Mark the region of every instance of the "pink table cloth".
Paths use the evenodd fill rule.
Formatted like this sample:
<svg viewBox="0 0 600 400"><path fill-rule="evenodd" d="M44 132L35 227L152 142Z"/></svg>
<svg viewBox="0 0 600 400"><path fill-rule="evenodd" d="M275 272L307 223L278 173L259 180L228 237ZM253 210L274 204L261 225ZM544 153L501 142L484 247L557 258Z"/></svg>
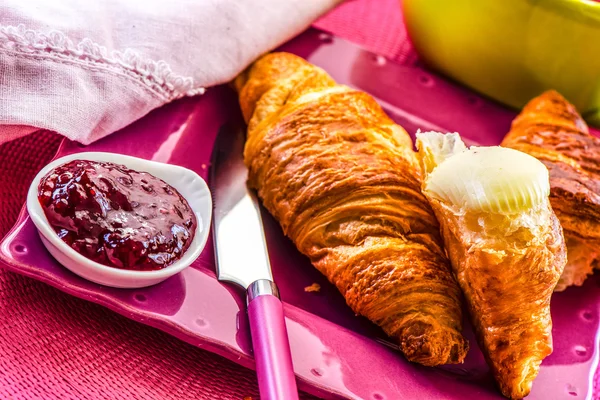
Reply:
<svg viewBox="0 0 600 400"><path fill-rule="evenodd" d="M131 321L94 304L77 299L31 279L0 270L0 398L19 399L246 399L259 399L254 373L220 357L182 342L160 331ZM315 23L316 27L352 41L400 63L409 63L417 60L404 33L399 0L354 0L341 5L331 13ZM0 146L0 235L4 235L11 227L24 201L28 183L41 166L50 160L62 138L48 131L39 131L31 135ZM301 398L310 399L315 398L302 393Z"/></svg>

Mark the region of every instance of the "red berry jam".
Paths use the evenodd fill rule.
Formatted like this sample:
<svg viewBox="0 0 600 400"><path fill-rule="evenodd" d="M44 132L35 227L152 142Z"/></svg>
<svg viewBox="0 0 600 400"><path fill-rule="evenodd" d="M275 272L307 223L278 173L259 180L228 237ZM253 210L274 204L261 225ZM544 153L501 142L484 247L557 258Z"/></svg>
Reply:
<svg viewBox="0 0 600 400"><path fill-rule="evenodd" d="M49 223L65 243L87 258L108 266L131 270L156 270L164 268L180 258L192 242L197 224L195 216L187 201L172 187L163 181L147 173L135 171L114 163L80 160L75 160L51 170L41 181L38 190L38 197Z"/></svg>

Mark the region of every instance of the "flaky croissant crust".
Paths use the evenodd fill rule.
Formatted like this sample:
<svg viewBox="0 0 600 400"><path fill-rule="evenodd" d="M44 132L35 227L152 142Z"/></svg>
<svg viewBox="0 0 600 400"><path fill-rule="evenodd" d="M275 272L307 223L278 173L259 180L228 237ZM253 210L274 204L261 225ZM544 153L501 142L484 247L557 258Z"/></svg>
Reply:
<svg viewBox="0 0 600 400"><path fill-rule="evenodd" d="M528 395L542 360L552 352L552 324L550 312L551 295L566 263L566 252L559 222L548 203L530 212L530 216L492 216L486 213L459 213L435 199L431 199L436 214L441 222L446 248L449 253L457 278L465 295L478 341L486 359L503 394L512 399L520 399ZM522 227L514 231L514 223L511 219L524 217L536 221L533 229Z"/></svg>
<svg viewBox="0 0 600 400"><path fill-rule="evenodd" d="M547 91L529 102L512 124L511 129L501 144L527 153L543 162L549 170L551 190L550 198L551 204L563 228L568 250L568 264L557 290L563 290L570 284L581 284L597 263L600 255L600 139L590 135L588 127L573 105L555 91Z"/></svg>
<svg viewBox="0 0 600 400"><path fill-rule="evenodd" d="M512 399L520 399L528 395L543 359L552 352L550 301L552 293L562 273L566 260L566 251L561 227L548 199L549 187L548 171L537 159L520 152L500 147L473 147L467 150L458 135L427 132L417 135L418 154L426 172L423 189L441 225L444 242L455 274L465 297L475 332L481 349L503 394Z"/></svg>
<svg viewBox="0 0 600 400"><path fill-rule="evenodd" d="M353 310L381 326L388 335L396 339L408 359L426 365L462 362L469 346L461 334L461 296L442 247L438 224L428 203L420 191L421 179L417 160L413 152L411 139L406 132L387 117L372 97L364 93L337 84L322 70L293 55L282 53L265 55L235 80L243 114L249 125L244 158L249 169L249 184L256 189L263 203L302 253L308 256L316 268L335 284Z"/></svg>

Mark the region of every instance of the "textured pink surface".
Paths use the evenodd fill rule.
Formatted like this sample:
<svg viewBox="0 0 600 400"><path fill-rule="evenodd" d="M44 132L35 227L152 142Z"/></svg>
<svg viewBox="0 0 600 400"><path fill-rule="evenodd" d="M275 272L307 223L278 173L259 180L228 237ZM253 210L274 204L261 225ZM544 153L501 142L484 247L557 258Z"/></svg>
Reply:
<svg viewBox="0 0 600 400"><path fill-rule="evenodd" d="M350 0L340 5L332 12L322 18L314 24L315 27L332 33L339 37L346 39L380 55L400 63L416 61L416 56L408 39L402 17L400 4L402 0Z"/></svg>
<svg viewBox="0 0 600 400"><path fill-rule="evenodd" d="M75 399L96 398L150 398L173 399L201 398L218 399L240 399L246 396L258 397L253 373L217 356L183 343L157 330L135 323L93 304L76 299L35 281L4 271L0 271L0 375L0 398L71 398ZM59 140L49 132L38 132L33 136L0 147L0 198L3 208L0 212L0 227L4 233L11 226L24 199L24 190L35 171L53 155ZM322 28L343 32L355 41L391 57L399 56L404 60L411 61L401 50L402 46L390 39L394 34L384 32L382 21L387 18L401 22L396 1L380 0L363 1L357 0L341 6L340 10L319 23ZM381 77L394 83L393 77ZM376 33L381 35L378 40L373 40ZM371 25L362 25L371 20ZM361 10L364 14L355 14Z"/></svg>

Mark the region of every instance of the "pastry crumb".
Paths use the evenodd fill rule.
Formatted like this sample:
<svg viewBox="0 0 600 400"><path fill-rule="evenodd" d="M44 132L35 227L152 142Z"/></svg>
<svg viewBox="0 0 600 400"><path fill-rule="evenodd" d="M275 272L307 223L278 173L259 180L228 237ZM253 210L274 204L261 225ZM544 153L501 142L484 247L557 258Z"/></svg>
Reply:
<svg viewBox="0 0 600 400"><path fill-rule="evenodd" d="M313 284L304 288L304 291L307 292L319 292L321 288L319 284L317 283L313 283Z"/></svg>

